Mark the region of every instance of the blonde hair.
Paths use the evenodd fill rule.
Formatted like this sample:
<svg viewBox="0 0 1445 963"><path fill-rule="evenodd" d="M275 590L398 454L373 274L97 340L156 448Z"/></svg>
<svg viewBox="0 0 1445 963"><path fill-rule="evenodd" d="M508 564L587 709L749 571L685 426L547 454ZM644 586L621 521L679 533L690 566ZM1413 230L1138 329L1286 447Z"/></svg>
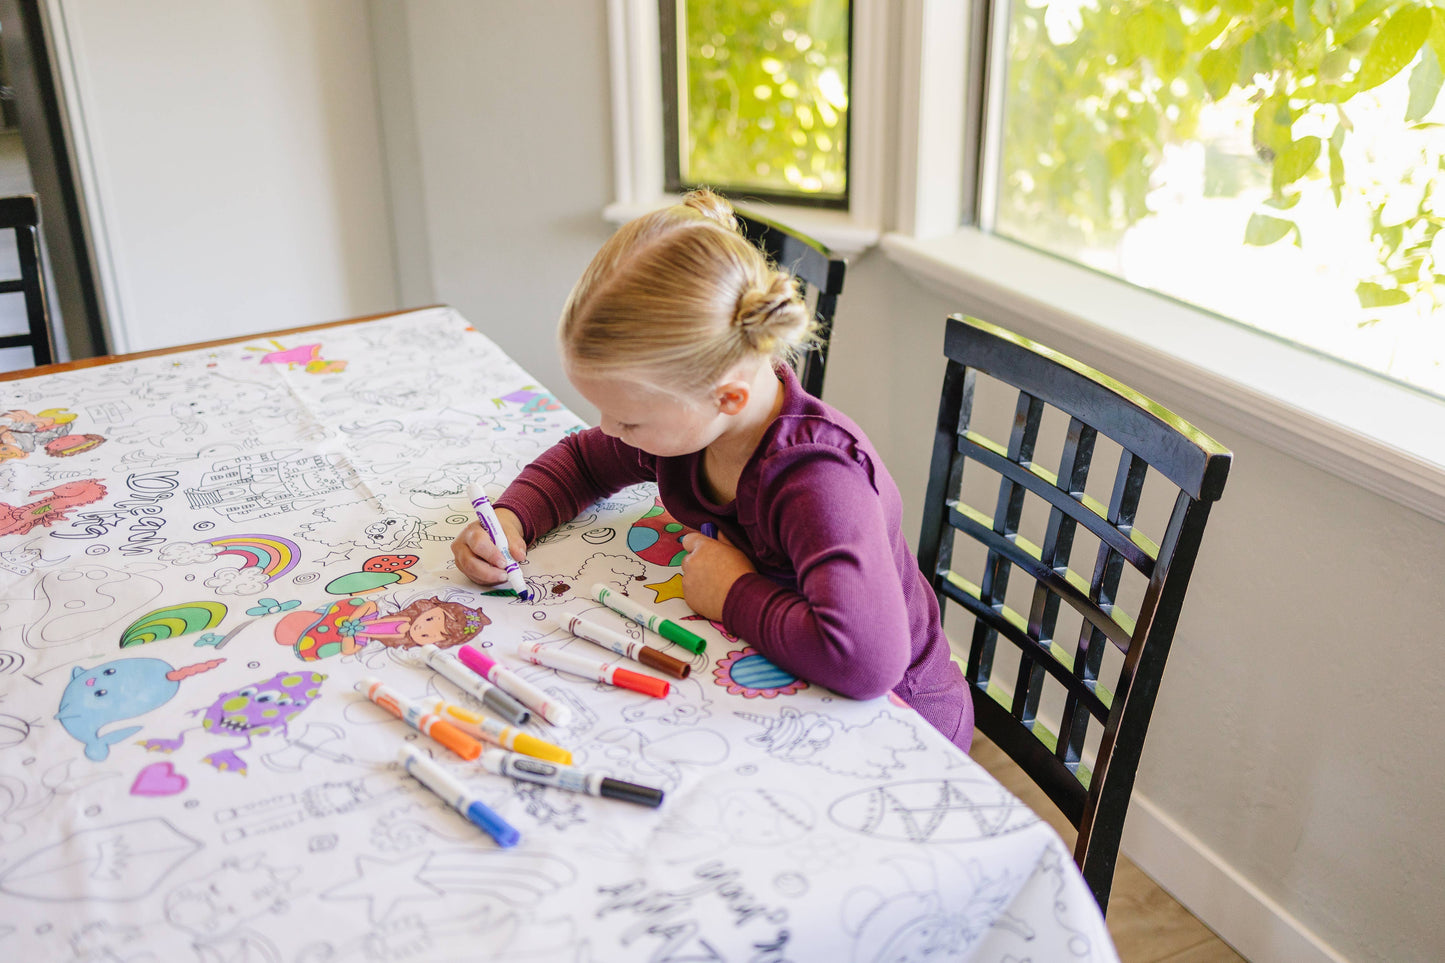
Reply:
<svg viewBox="0 0 1445 963"><path fill-rule="evenodd" d="M685 395L704 392L745 359L789 361L812 340L815 324L791 275L778 269L740 231L730 203L706 188L688 193L681 203L626 223L601 248L576 284L562 312L558 336L565 358L596 374L645 373L655 385Z"/></svg>

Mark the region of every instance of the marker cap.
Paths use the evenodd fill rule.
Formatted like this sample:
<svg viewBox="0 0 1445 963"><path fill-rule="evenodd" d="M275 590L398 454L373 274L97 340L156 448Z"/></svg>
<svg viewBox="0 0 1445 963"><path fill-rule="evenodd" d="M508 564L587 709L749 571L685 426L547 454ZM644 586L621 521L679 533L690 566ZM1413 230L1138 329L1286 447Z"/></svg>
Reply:
<svg viewBox="0 0 1445 963"><path fill-rule="evenodd" d="M476 801L469 806L466 813L467 818L490 835L495 840L499 847L508 848L516 845L520 838L520 833L482 802Z"/></svg>
<svg viewBox="0 0 1445 963"><path fill-rule="evenodd" d="M704 638L689 631L669 620L662 620L658 627L658 633L665 638L682 646L695 653L703 653L707 642Z"/></svg>
<svg viewBox="0 0 1445 963"><path fill-rule="evenodd" d="M644 646L639 649L637 656L637 662L680 679L686 679L689 675L692 668L689 664L649 646Z"/></svg>
<svg viewBox="0 0 1445 963"><path fill-rule="evenodd" d="M572 754L569 750L549 743L525 733L517 733L512 742L512 749L525 755L569 766L572 762Z"/></svg>
<svg viewBox="0 0 1445 963"><path fill-rule="evenodd" d="M620 668L615 668L612 675L612 684L658 698L665 698L671 689L668 682L643 674Z"/></svg>
<svg viewBox="0 0 1445 963"><path fill-rule="evenodd" d="M663 790L627 782L609 777L605 777L601 780L598 794L603 797L626 801L654 808L660 806L664 797Z"/></svg>

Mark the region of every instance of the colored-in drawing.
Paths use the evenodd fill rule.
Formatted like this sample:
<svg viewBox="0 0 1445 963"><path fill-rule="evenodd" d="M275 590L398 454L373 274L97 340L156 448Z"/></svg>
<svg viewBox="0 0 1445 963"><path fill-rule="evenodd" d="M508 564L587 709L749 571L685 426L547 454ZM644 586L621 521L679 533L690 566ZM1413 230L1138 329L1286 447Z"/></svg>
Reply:
<svg viewBox="0 0 1445 963"><path fill-rule="evenodd" d="M365 562L361 571L348 573L333 580L325 586L325 591L334 595L355 595L377 591L390 586L404 584L415 580L415 575L408 570L419 561L419 556L407 554L374 555Z"/></svg>
<svg viewBox="0 0 1445 963"><path fill-rule="evenodd" d="M237 556L243 560L242 568L258 568L264 573L268 582L272 581L285 575L294 569L300 559L300 551L295 542L279 536L259 534L240 534L205 540L220 550L217 555Z"/></svg>
<svg viewBox="0 0 1445 963"><path fill-rule="evenodd" d="M169 701L178 692L180 680L216 667L225 660L217 659L177 668L162 660L149 658L131 658L108 661L88 670L76 666L61 698L56 718L71 735L84 744L86 757L96 762L108 758L110 746L138 732L141 726L131 726L103 733L102 729L116 722L141 715Z"/></svg>
<svg viewBox="0 0 1445 963"><path fill-rule="evenodd" d="M843 795L830 806L828 816L840 827L868 836L916 842L965 842L1005 835L1031 827L1040 820L1037 815L1000 785L987 776L897 782Z"/></svg>
<svg viewBox="0 0 1445 963"><path fill-rule="evenodd" d="M140 769L129 790L132 795L145 796L167 796L177 794L185 790L188 785L188 779L175 771L173 765L168 762L157 762Z"/></svg>
<svg viewBox="0 0 1445 963"><path fill-rule="evenodd" d="M166 607L149 612L133 622L121 634L120 647L125 648L214 628L223 620L228 609L222 602L196 601Z"/></svg>
<svg viewBox="0 0 1445 963"><path fill-rule="evenodd" d="M319 697L321 684L328 676L315 671L279 672L269 679L221 694L213 704L206 708L199 728L209 733L245 739L239 750L250 749L252 738L273 733L285 734L291 720ZM247 772L247 764L234 749L222 749L205 756L202 760L219 771ZM184 744L185 730L173 739L147 739L141 744L149 751L173 752Z"/></svg>
<svg viewBox="0 0 1445 963"><path fill-rule="evenodd" d="M67 518L67 513L70 509L95 502L106 495L107 489L98 478L67 482L48 488L37 489L29 492L29 496L44 496L34 501L17 507L0 501L0 535L26 534L38 525L48 527Z"/></svg>
<svg viewBox="0 0 1445 963"><path fill-rule="evenodd" d="M495 406L501 409L506 404L517 404L521 406L521 412L525 414L535 414L546 411L560 411L563 407L551 393L540 390L534 384L493 399Z"/></svg>
<svg viewBox="0 0 1445 963"><path fill-rule="evenodd" d="M660 496L654 499L654 505L630 527L627 536L628 548L644 560L653 564L668 566L679 566L686 554L681 543L682 537L693 530L677 521L663 506Z"/></svg>
<svg viewBox="0 0 1445 963"><path fill-rule="evenodd" d="M713 671L718 684L726 687L729 694L751 699L760 697L770 699L782 695L791 695L808 687L808 683L780 668L750 647L730 652Z"/></svg>
<svg viewBox="0 0 1445 963"><path fill-rule="evenodd" d="M665 581L658 583L649 583L644 586L655 593L655 602L659 604L671 600L684 598L682 574L678 573Z"/></svg>
<svg viewBox="0 0 1445 963"><path fill-rule="evenodd" d="M396 613L381 615L376 602L352 596L309 612L292 612L277 622L272 634L279 645L290 645L302 661L314 661L336 655L351 655L373 640L392 648L410 648L427 644L450 648L471 640L491 621L482 610L435 597L418 599Z"/></svg>
<svg viewBox="0 0 1445 963"><path fill-rule="evenodd" d="M321 358L321 343L300 345L289 349L284 348L279 341L272 339L271 343L276 350L267 352L264 348L248 347L248 350L263 352L261 364L286 364L289 371L299 365L309 374L321 374L345 371L348 361L329 361Z"/></svg>
<svg viewBox="0 0 1445 963"><path fill-rule="evenodd" d="M78 416L64 408L51 408L35 413L19 409L14 409L0 413L0 461L13 458L24 458L39 449L54 457L68 457L92 449L106 441L103 436L96 434L71 434L70 426Z"/></svg>
<svg viewBox="0 0 1445 963"><path fill-rule="evenodd" d="M0 891L28 899L61 902L88 900L111 901L132 901L148 895L174 868L199 851L204 844L181 832L164 819L148 818L101 828L82 830L63 840L29 854L0 873Z"/></svg>
<svg viewBox="0 0 1445 963"><path fill-rule="evenodd" d="M783 706L776 716L748 713L735 713L736 717L752 721L764 728L759 734L748 737L748 741L766 749L771 756L791 762L819 766L832 773L874 780L884 778L904 764L898 757L904 752L922 751L925 747L910 723L882 712L863 725L845 725L832 716L817 712L800 712L790 706Z"/></svg>

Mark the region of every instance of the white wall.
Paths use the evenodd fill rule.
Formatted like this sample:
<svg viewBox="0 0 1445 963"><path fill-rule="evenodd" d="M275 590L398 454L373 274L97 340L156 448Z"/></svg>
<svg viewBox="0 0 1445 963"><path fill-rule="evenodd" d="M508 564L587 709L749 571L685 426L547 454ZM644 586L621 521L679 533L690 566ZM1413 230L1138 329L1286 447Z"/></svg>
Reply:
<svg viewBox="0 0 1445 963"><path fill-rule="evenodd" d="M595 414L567 385L555 352L555 324L571 286L611 230L600 214L611 198L610 132L604 4L595 0L554 0L522 4L509 0L435 0L408 4L378 0L378 24L404 10L419 173L403 171L408 183L418 182L431 264L431 291L436 300L452 305L583 417ZM408 125L394 105L385 105L388 131Z"/></svg>
<svg viewBox="0 0 1445 963"><path fill-rule="evenodd" d="M364 0L247 0L216 5L185 0L57 0L51 4L53 27L67 39L74 63L78 128L86 139L95 179L92 190L105 216L93 226L112 259L114 281L111 321L119 351L132 351L384 311L398 306L367 11Z"/></svg>

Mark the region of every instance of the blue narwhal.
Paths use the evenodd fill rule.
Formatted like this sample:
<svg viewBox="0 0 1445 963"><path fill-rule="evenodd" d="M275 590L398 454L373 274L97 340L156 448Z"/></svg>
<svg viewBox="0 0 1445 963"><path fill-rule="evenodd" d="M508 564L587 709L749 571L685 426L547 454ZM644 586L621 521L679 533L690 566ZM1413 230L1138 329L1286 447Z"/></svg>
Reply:
<svg viewBox="0 0 1445 963"><path fill-rule="evenodd" d="M56 718L71 735L84 744L86 757L95 761L106 760L112 745L138 732L141 726L129 726L104 732L100 731L113 723L141 715L168 702L178 690L181 679L219 666L225 659L218 659L177 668L162 660L153 658L126 658L103 663L88 670L76 665L61 698Z"/></svg>

